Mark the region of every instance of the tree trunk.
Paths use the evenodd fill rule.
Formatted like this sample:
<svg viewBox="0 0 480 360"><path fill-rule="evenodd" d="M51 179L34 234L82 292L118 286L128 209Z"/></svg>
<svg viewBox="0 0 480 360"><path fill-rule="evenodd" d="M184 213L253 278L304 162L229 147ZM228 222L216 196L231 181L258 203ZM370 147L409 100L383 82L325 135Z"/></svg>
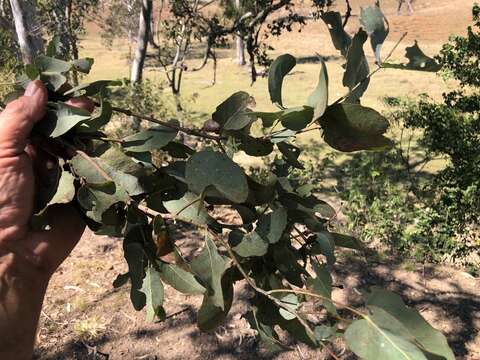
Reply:
<svg viewBox="0 0 480 360"><path fill-rule="evenodd" d="M244 41L242 37L243 36L241 36L237 34L236 37L236 53L237 63L242 66L246 64L244 47Z"/></svg>
<svg viewBox="0 0 480 360"><path fill-rule="evenodd" d="M24 63L28 64L32 63L36 55L37 55L43 51L43 41L41 37L40 27L37 22L36 9L36 0L10 0L11 7L15 25L15 28Z"/></svg>
<svg viewBox="0 0 480 360"><path fill-rule="evenodd" d="M242 66L246 64L245 57L245 47L244 40L240 33L235 35L236 39L236 60L239 65ZM240 12L241 8L241 0L235 0L235 5L238 12Z"/></svg>
<svg viewBox="0 0 480 360"><path fill-rule="evenodd" d="M146 54L148 45L149 38L152 9L152 0L142 0L142 8L140 14L139 25L137 39L137 43L135 52L132 64L131 73L131 79L132 83L137 83L141 82Z"/></svg>

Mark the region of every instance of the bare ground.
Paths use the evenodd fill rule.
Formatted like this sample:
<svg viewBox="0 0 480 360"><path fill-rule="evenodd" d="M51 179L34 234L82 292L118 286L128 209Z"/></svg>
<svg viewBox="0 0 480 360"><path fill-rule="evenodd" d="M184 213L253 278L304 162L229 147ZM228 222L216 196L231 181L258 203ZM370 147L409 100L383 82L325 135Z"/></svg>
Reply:
<svg viewBox="0 0 480 360"><path fill-rule="evenodd" d="M169 318L163 323L146 323L143 312L135 312L129 302L128 286L114 291L111 283L118 273L123 273L126 269L122 254L121 240L97 237L87 231L81 243L57 272L51 281L42 312L36 354L37 359L105 359L107 354L110 359L239 359L329 359L326 353L293 344L293 350L272 356L263 352L245 321L240 317L252 293L242 285L236 287L236 301L226 324L213 333L200 333L195 324L196 311L202 298L182 295L167 286L165 307ZM344 289L337 288L334 292L335 299L348 305L359 305L359 298L356 289L375 284L400 293L408 305L415 307L434 326L445 334L459 359L480 360L480 299L478 292L480 281L463 271L446 266L405 264L390 258L371 262L368 267L360 257L349 252L342 252L335 267L334 284L344 284ZM193 230L184 228L177 243L183 248L196 248L202 242L201 237ZM353 358L339 342L332 350L343 359ZM315 321L316 304L311 304L312 310L311 320Z"/></svg>

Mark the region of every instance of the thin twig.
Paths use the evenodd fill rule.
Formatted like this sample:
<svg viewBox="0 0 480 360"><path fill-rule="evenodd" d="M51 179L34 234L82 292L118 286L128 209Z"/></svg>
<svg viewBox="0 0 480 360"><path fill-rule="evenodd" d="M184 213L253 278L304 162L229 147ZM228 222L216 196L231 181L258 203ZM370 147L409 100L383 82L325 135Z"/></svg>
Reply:
<svg viewBox="0 0 480 360"><path fill-rule="evenodd" d="M296 349L299 356L302 360L305 360L306 359L298 344L296 344Z"/></svg>
<svg viewBox="0 0 480 360"><path fill-rule="evenodd" d="M341 360L340 358L336 356L333 352L328 346L329 345L324 345L324 348L334 360Z"/></svg>
<svg viewBox="0 0 480 360"><path fill-rule="evenodd" d="M112 107L112 110L116 112L121 113L127 116L134 117L150 122L158 124L168 128L173 129L186 134L194 136L212 140L217 141L223 140L224 138L216 135L212 135L198 129L191 128L187 128L182 126L157 119L151 116L140 114L134 112L129 109L125 109L118 107ZM99 103L94 103L98 108L100 105Z"/></svg>
<svg viewBox="0 0 480 360"><path fill-rule="evenodd" d="M352 14L352 8L351 8L349 0L345 0L346 2L347 9L345 15L344 21L342 27L345 28Z"/></svg>
<svg viewBox="0 0 480 360"><path fill-rule="evenodd" d="M269 295L277 293L286 293L301 294L313 297L320 298L320 299L329 301L333 303L350 311L356 315L361 317L365 317L366 315L359 311L345 304L327 297L308 291L300 289L273 289L275 290L264 291L265 293Z"/></svg>
<svg viewBox="0 0 480 360"><path fill-rule="evenodd" d="M190 308L188 307L186 307L182 309L167 316L166 317L165 319L169 319L181 314L190 310Z"/></svg>

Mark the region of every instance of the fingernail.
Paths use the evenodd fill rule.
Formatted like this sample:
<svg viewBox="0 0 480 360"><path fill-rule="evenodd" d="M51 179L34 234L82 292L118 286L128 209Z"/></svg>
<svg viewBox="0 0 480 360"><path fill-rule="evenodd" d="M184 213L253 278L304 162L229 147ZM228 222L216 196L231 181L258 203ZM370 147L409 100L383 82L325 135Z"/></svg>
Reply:
<svg viewBox="0 0 480 360"><path fill-rule="evenodd" d="M39 90L40 86L37 81L31 81L28 85L25 91L24 95L29 97L34 96L37 91Z"/></svg>

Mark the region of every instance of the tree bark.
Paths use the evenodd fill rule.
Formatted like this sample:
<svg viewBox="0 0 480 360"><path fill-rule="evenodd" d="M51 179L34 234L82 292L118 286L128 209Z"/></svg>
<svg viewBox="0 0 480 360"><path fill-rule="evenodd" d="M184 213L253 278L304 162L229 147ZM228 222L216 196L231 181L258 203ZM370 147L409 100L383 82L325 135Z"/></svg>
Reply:
<svg viewBox="0 0 480 360"><path fill-rule="evenodd" d="M11 7L15 25L15 28L24 63L29 64L33 62L36 55L37 55L43 51L43 41L41 35L40 28L37 21L36 10L36 0L10 0Z"/></svg>
<svg viewBox="0 0 480 360"><path fill-rule="evenodd" d="M239 65L242 66L246 64L245 57L245 45L244 40L241 34L237 33L235 36L236 40L236 60ZM241 8L241 0L235 0L235 5L238 12L240 12Z"/></svg>
<svg viewBox="0 0 480 360"><path fill-rule="evenodd" d="M131 79L132 83L137 83L141 82L142 78L145 59L148 45L150 30L151 19L152 9L152 0L142 0L142 8L140 14L139 25L137 39L137 43L135 52L132 64L131 73Z"/></svg>

